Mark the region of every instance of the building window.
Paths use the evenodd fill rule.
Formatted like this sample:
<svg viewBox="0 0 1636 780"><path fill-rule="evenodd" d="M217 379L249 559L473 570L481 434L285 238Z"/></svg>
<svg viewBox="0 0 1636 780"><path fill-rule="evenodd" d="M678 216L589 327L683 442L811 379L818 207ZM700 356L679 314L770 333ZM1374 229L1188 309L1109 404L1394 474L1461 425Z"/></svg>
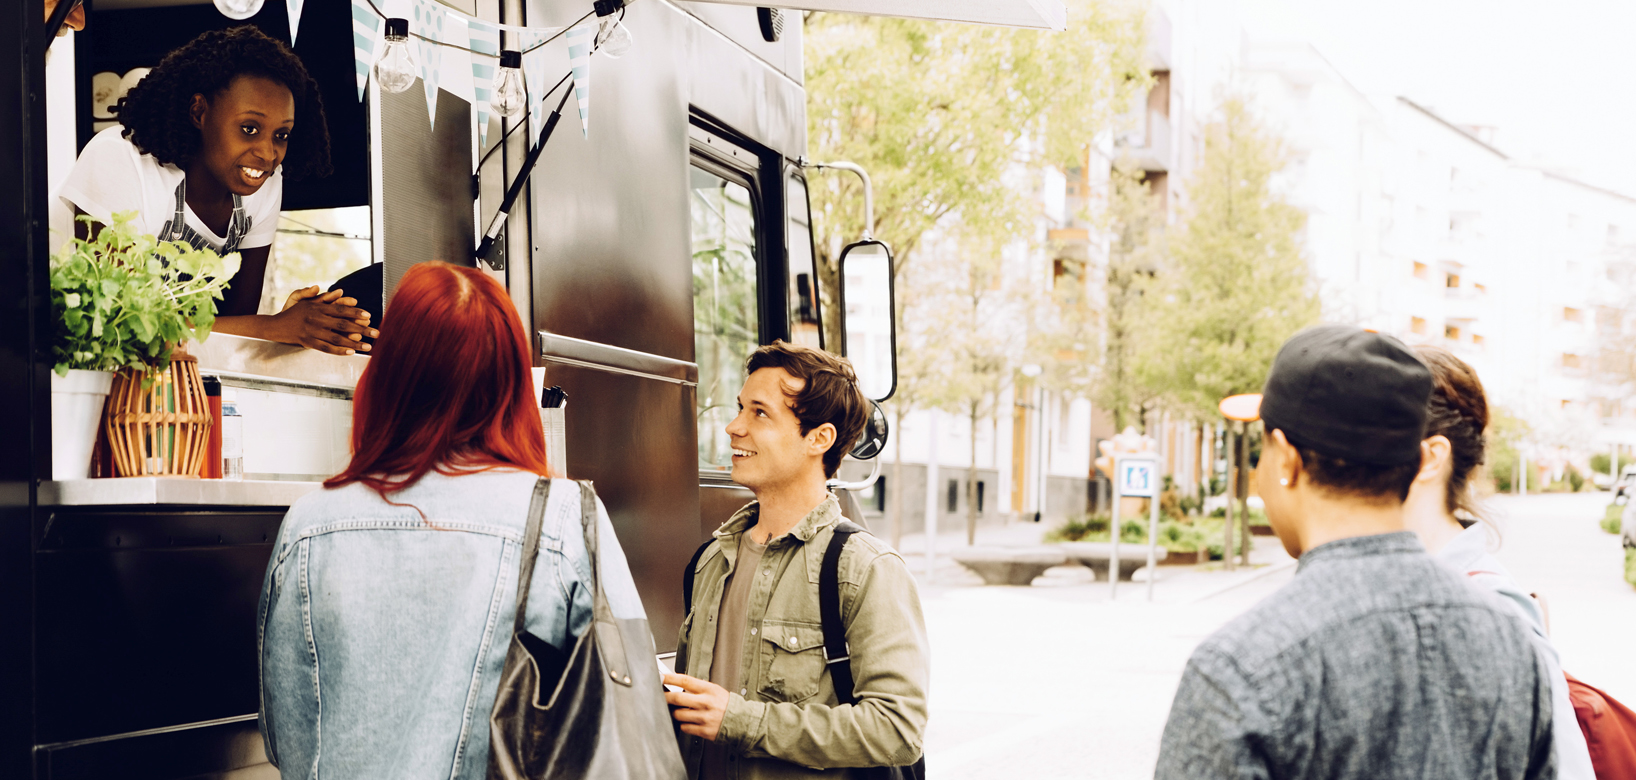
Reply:
<svg viewBox="0 0 1636 780"><path fill-rule="evenodd" d="M1565 322L1578 323L1582 323L1582 312L1578 309L1566 306L1563 310L1563 318Z"/></svg>
<svg viewBox="0 0 1636 780"><path fill-rule="evenodd" d="M1481 347L1485 345L1485 337L1475 333L1472 337L1472 343L1474 346Z"/></svg>
<svg viewBox="0 0 1636 780"><path fill-rule="evenodd" d="M1411 332L1417 335L1425 335L1427 332L1427 323L1424 318L1416 317L1411 317L1410 328Z"/></svg>
<svg viewBox="0 0 1636 780"><path fill-rule="evenodd" d="M1472 286L1474 291L1479 294L1486 294L1486 286L1482 284L1478 283Z"/></svg>
<svg viewBox="0 0 1636 780"><path fill-rule="evenodd" d="M946 511L951 514L958 511L958 500L960 484L958 479L951 479L947 481Z"/></svg>
<svg viewBox="0 0 1636 780"><path fill-rule="evenodd" d="M1564 353L1561 357L1561 364L1564 369L1577 369L1581 367L1581 356L1569 353Z"/></svg>
<svg viewBox="0 0 1636 780"><path fill-rule="evenodd" d="M1445 280L1445 288L1459 288L1461 283L1461 276L1451 273L1446 275Z"/></svg>
<svg viewBox="0 0 1636 780"><path fill-rule="evenodd" d="M1429 279L1429 269L1426 264L1417 261L1413 263L1413 276L1418 279Z"/></svg>
<svg viewBox="0 0 1636 780"><path fill-rule="evenodd" d="M1455 341L1459 341L1461 337L1461 331L1459 327L1452 325L1446 325L1444 333L1445 338Z"/></svg>

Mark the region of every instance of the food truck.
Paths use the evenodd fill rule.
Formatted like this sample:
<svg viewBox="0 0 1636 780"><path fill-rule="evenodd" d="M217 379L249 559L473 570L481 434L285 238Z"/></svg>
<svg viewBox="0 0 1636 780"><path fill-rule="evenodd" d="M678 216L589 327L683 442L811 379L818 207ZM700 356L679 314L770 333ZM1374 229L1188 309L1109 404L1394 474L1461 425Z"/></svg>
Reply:
<svg viewBox="0 0 1636 780"><path fill-rule="evenodd" d="M564 468L569 476L595 480L627 554L661 654L671 651L682 614L679 577L691 552L750 495L732 482L725 434L748 351L779 338L851 354L871 396L891 395L893 363L890 259L882 246L865 243L843 284L820 284L806 191L817 170L805 164L808 146L802 67L802 11L676 0L443 0L451 27L478 19L505 30L504 49L618 12L630 45L618 59L595 52L574 95L590 94L583 123L574 104L543 147L533 140L549 102L518 121L475 126L477 76L458 73L478 53L446 58L442 86L388 94L360 77L357 8L408 18L410 0L230 1L267 34L289 41L323 91L335 174L285 187L285 213L352 209L365 227L340 237L381 271L384 301L407 266L432 260L481 265L505 284L534 337L536 371L567 394ZM48 211L53 171L109 122L104 90L204 31L241 24L198 0L85 0L85 30L65 39L53 37L67 10L43 17L41 0L0 2L0 111L0 458L0 778L271 777L257 730L258 690L255 613L265 567L285 509L346 463L352 388L369 360L219 334L190 347L203 373L217 378L243 414L243 480L139 477L58 479L53 473ZM1056 0L803 0L798 8L1061 29L1067 20ZM542 43L548 83L571 72L564 40ZM516 195L506 220L494 219L509 192Z"/></svg>

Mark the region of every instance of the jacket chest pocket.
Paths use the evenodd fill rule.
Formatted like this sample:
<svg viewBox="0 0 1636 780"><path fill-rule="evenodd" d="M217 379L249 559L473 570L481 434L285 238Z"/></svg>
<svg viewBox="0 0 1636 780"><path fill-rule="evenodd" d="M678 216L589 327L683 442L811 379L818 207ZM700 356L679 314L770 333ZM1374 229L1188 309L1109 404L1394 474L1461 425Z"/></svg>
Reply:
<svg viewBox="0 0 1636 780"><path fill-rule="evenodd" d="M818 693L825 668L821 625L799 622L766 620L761 625L762 685L760 692L768 701L795 703L803 701Z"/></svg>

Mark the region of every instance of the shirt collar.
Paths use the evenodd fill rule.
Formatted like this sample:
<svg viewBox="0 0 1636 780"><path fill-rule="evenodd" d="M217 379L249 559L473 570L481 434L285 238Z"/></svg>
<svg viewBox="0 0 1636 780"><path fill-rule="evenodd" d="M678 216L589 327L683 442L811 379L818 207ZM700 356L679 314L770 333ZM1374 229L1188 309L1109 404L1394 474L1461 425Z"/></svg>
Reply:
<svg viewBox="0 0 1636 780"><path fill-rule="evenodd" d="M831 492L820 504L813 509L787 535L804 544L821 531L839 522L841 518L838 500ZM736 536L743 533L756 524L759 517L759 501L752 501L739 510L712 534L721 541L724 549L730 546L736 548ZM778 539L770 539L769 547L776 543Z"/></svg>
<svg viewBox="0 0 1636 780"><path fill-rule="evenodd" d="M1425 553L1425 548L1414 533L1409 530L1382 534L1346 538L1326 543L1306 552L1300 557L1297 573L1316 563L1334 560L1414 553Z"/></svg>

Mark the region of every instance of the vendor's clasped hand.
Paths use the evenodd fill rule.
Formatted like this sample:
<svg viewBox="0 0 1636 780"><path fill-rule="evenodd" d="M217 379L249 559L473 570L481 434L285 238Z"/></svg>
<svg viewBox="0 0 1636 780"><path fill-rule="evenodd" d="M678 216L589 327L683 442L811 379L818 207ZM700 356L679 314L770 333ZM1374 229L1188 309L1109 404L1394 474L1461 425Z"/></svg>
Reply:
<svg viewBox="0 0 1636 780"><path fill-rule="evenodd" d="M339 355L350 355L357 351L368 352L372 346L360 343L363 338L379 338L379 331L369 327L370 313L356 307L357 299L344 297L342 289L323 293L317 285L292 292L279 314L273 315L276 340Z"/></svg>
<svg viewBox="0 0 1636 780"><path fill-rule="evenodd" d="M730 693L719 685L683 674L666 673L663 677L663 684L683 688L681 692L665 692L667 703L675 708L672 714L683 733L712 741L717 738L730 698Z"/></svg>

